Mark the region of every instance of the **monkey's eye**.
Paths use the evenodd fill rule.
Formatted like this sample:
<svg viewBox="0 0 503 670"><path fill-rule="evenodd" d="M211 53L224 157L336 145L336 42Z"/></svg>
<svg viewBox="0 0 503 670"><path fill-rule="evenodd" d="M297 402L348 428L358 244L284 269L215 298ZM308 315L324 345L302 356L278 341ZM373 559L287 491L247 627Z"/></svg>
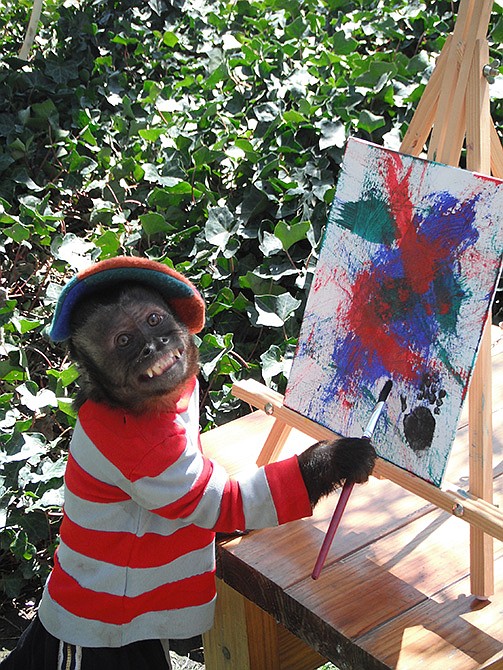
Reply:
<svg viewBox="0 0 503 670"><path fill-rule="evenodd" d="M116 337L115 341L117 346L121 348L123 348L129 345L131 339L129 335L125 333L121 333Z"/></svg>
<svg viewBox="0 0 503 670"><path fill-rule="evenodd" d="M153 313L148 316L147 321L148 325L152 327L154 327L160 324L163 319L164 318L160 315L156 313Z"/></svg>

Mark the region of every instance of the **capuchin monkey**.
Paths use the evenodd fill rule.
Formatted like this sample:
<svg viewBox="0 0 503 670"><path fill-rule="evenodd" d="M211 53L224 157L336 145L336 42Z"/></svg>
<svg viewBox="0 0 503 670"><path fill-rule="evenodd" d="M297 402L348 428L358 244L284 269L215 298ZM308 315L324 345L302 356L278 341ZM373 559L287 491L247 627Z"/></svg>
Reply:
<svg viewBox="0 0 503 670"><path fill-rule="evenodd" d="M198 351L191 335L181 322L177 320L162 296L152 289L138 285L123 285L101 295L94 296L82 302L72 318L72 337L70 343L70 353L81 369L81 387L75 402L77 410L88 399L125 409L138 414L162 409L176 391L191 377L198 373L199 367ZM313 508L322 497L329 494L348 480L357 483L365 483L374 466L376 455L373 447L368 439L352 438L342 438L332 441L321 441L299 455L300 468Z"/></svg>
<svg viewBox="0 0 503 670"><path fill-rule="evenodd" d="M80 388L76 400L78 415L66 468L64 513L53 570L45 587L38 613L9 657L0 664L1 670L166 670L170 668L169 640L191 638L212 627L215 601L215 534L269 527L309 516L318 500L346 482L365 482L373 470L376 454L368 439L346 438L317 443L300 454L231 478L219 464L204 456L199 443L198 352L192 336L204 327L204 303L196 288L181 274L148 259L117 258L103 261L80 273L63 288L50 331L53 341L66 341L80 371Z"/></svg>

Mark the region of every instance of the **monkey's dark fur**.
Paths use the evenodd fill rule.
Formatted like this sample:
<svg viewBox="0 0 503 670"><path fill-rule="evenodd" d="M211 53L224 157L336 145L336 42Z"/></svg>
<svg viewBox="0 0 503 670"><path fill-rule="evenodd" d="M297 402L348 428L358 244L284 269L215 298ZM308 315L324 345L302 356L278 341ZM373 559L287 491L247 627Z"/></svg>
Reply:
<svg viewBox="0 0 503 670"><path fill-rule="evenodd" d="M192 337L185 325L177 318L160 294L151 288L137 284L119 284L83 299L72 312L70 351L81 370L81 386L76 402L77 409L88 399L138 413L160 410L189 378L198 372L198 352ZM376 454L369 440L357 438L343 438L328 442L319 442L299 455L300 468L313 508L319 499L343 484L344 480L361 483L367 480L374 466Z"/></svg>

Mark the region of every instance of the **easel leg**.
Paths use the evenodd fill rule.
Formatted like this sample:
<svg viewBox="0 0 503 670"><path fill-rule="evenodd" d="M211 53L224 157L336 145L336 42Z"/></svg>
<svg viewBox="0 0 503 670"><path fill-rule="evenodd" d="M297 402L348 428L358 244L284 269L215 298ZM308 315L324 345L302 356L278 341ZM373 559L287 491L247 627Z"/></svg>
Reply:
<svg viewBox="0 0 503 670"><path fill-rule="evenodd" d="M491 382L492 378L491 355L491 339L490 324L487 323L470 387L469 404L469 428L470 438L469 469L470 493L492 503L493 489L492 448L492 426L491 413L492 403ZM494 569L493 538L471 525L470 532L471 593L480 599L486 599L494 593Z"/></svg>
<svg viewBox="0 0 503 670"><path fill-rule="evenodd" d="M293 428L281 420L276 419L257 459L256 463L258 467L266 465L277 460L284 445L288 438L292 429Z"/></svg>
<svg viewBox="0 0 503 670"><path fill-rule="evenodd" d="M469 390L469 439L470 443L469 468L470 492L488 502L492 502L493 495L492 446L492 375L490 323L487 322ZM490 174L491 162L491 134L492 122L490 117L489 86L483 75L483 66L490 59L486 40L479 40L476 45L468 83L466 140L468 169L478 172ZM486 599L494 593L494 569L493 538L472 526L470 533L471 593L480 599Z"/></svg>

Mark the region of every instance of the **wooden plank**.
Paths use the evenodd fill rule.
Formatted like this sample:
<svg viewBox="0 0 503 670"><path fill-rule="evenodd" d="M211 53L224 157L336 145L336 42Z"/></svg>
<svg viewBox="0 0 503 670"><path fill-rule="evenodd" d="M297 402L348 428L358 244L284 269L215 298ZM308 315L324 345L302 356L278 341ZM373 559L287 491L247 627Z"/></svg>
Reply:
<svg viewBox="0 0 503 670"><path fill-rule="evenodd" d="M409 497L390 482L373 480L368 484L360 487L345 515L344 526L339 529L341 535L331 549L335 552L320 579L315 582L309 576L317 551L312 538L321 539L333 509L333 502L329 499L322 515L274 529L267 529L223 543L219 548L218 570L228 583L266 610L309 644L336 663L344 658L349 667L363 667L367 670L392 667L360 644L360 638L380 629L388 619L392 621L410 607L415 608L430 598L437 598L443 588L469 576L468 540L469 530L461 521L438 510L430 511L418 516L404 514L401 518L397 500L391 503L386 490L395 488L402 496ZM369 527L377 514L377 525L381 525L386 514L394 518L395 532L384 532L377 540L375 530ZM473 622L473 633L476 641L485 627ZM503 496L503 476L496 479L499 499ZM401 646L398 641L394 654L399 658ZM498 425L498 434L503 445L503 432ZM370 495L365 502L359 498L363 493ZM499 556L503 553L503 547L498 545ZM400 614L391 614L394 606ZM499 576L503 577L501 561ZM417 666L404 664L403 668Z"/></svg>
<svg viewBox="0 0 503 670"><path fill-rule="evenodd" d="M276 624L278 635L280 654L280 664L281 670L314 670L325 664L327 659L320 655L296 636L279 624Z"/></svg>
<svg viewBox="0 0 503 670"><path fill-rule="evenodd" d="M203 635L205 666L210 670L234 670L238 668L242 670L252 670L249 657L245 607L243 598L231 588L221 583L216 605L214 624L211 630Z"/></svg>
<svg viewBox="0 0 503 670"><path fill-rule="evenodd" d="M217 608L214 627L203 636L206 670L315 670L325 663L327 659L320 655L304 642L280 625L268 614L252 602L218 579L217 584Z"/></svg>
<svg viewBox="0 0 503 670"><path fill-rule="evenodd" d="M483 66L490 62L489 49L486 39L478 39L475 45L472 62L469 74L467 88L466 115L466 148L467 152L466 165L468 170L482 174L491 175L491 126L489 84L483 73Z"/></svg>
<svg viewBox="0 0 503 670"><path fill-rule="evenodd" d="M420 99L402 142L400 147L400 151L407 154L418 156L423 150L432 128L437 111L439 97L450 46L452 42L452 35L449 35L439 56L432 74Z"/></svg>
<svg viewBox="0 0 503 670"><path fill-rule="evenodd" d="M344 559L329 566L315 583L308 579L302 580L289 589L287 594L307 610L312 611L330 626L352 639L362 636L441 591L446 587L468 576L469 570L468 544L469 528L457 519L438 510L434 510ZM499 546L499 554L503 557L503 546Z"/></svg>
<svg viewBox="0 0 503 670"><path fill-rule="evenodd" d="M449 121L452 121L452 110L456 109L456 120L459 120L460 114L464 119L464 110L453 107L454 96L459 79L459 72L466 47L466 28L469 24L473 13L473 0L466 0L461 2L458 16L455 26L442 79L438 105L433 123L433 129L428 148L428 157L432 160L446 161L440 157L443 153L443 149L449 127Z"/></svg>
<svg viewBox="0 0 503 670"><path fill-rule="evenodd" d="M460 670L503 669L503 630L501 613L503 600L503 556L495 562L500 577L495 597L491 602L480 602L471 597L469 576L455 583L412 609L359 639L357 643L382 660L387 666L401 670L423 667L426 663L429 670L446 670L450 668Z"/></svg>
<svg viewBox="0 0 503 670"><path fill-rule="evenodd" d="M469 423L470 431L470 473L469 477L470 485L470 493L489 502L493 501L492 405L491 386L490 345L490 333L487 327L482 343L470 387L469 405L470 413ZM482 532L481 528L471 527L470 550L472 569L471 581L473 594L480 598L489 597L494 591L493 552L493 541L492 537Z"/></svg>
<svg viewBox="0 0 503 670"><path fill-rule="evenodd" d="M435 160L451 165L458 166L466 128L466 105L468 97L467 90L475 49L478 40L484 39L487 34L493 0L461 0L460 12L453 35L453 46L450 50L450 59L446 67L438 109L429 146L428 157ZM455 113L453 119L453 109Z"/></svg>
<svg viewBox="0 0 503 670"><path fill-rule="evenodd" d="M469 529L457 519L438 510L434 510L339 561L327 566L319 580L313 581L307 575L302 579L292 580L292 585L285 589L271 579L272 570L257 570L256 558L260 553L255 546L263 530L241 539L241 558L227 544L219 548L219 568L227 582L275 616L278 620L335 663L346 663L345 667L360 667L371 668L394 667L367 645L359 643L373 632L378 641L382 627L430 599L444 601L440 593L463 579L468 579L469 563L467 552ZM295 540L290 546L290 558L283 563L284 571L295 569L291 566L304 551ZM478 621L473 621L474 637L480 635ZM443 608L437 605L436 619L442 617ZM400 644L396 640L395 656L400 652ZM499 556L503 555L503 547L499 548ZM402 667L417 667L411 663ZM437 650L432 648L431 653L437 655Z"/></svg>
<svg viewBox="0 0 503 670"><path fill-rule="evenodd" d="M484 332L470 386L469 397L470 457L470 493L491 503L493 495L492 444L492 379L490 322ZM468 82L467 95L467 123L466 130L467 168L472 171L484 174L490 174L491 166L491 124L489 90L489 84L483 74L483 66L489 62L489 49L486 39L479 39L476 44ZM486 598L494 592L493 549L493 539L479 528L472 527L470 535L471 577L472 593L480 598Z"/></svg>
<svg viewBox="0 0 503 670"><path fill-rule="evenodd" d="M351 659L351 665L344 667L364 668L368 670L388 670L386 666L366 652L355 646L353 642L328 625L314 612L309 610L293 599L283 590L261 573L255 570L253 565L247 562L241 562L221 545L219 549L219 571L225 582L268 612L280 623L325 657L331 658L324 650L330 650L335 654L335 650L339 648L343 651L345 657ZM255 541L255 534L246 538L246 542L250 544L249 540ZM262 670L258 667L252 670Z"/></svg>
<svg viewBox="0 0 503 670"><path fill-rule="evenodd" d="M243 599L246 619L246 624L249 660L251 670L261 668L265 670L280 670L281 666L281 659L278 634L278 628L275 621L261 609L247 599ZM232 619L232 625L234 626L236 622ZM240 665L234 665L235 669Z"/></svg>

